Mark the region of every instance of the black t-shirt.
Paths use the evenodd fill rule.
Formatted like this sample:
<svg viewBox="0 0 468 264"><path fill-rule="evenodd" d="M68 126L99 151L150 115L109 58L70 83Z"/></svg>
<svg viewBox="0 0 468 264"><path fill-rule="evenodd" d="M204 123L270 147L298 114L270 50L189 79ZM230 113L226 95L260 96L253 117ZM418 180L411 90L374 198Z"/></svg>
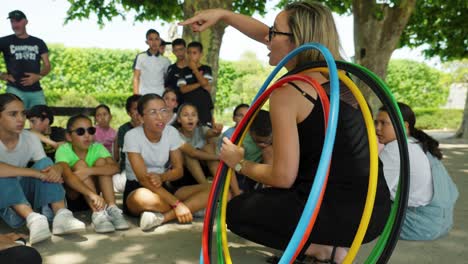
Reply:
<svg viewBox="0 0 468 264"><path fill-rule="evenodd" d="M211 97L210 93L203 88L204 87L200 87L182 95L183 101L189 103L193 104L197 107L199 119L200 123L203 125L212 123L212 114L211 112L214 107ZM188 66L182 69L181 75L177 83L179 88L183 85L188 85L193 84L198 82L198 81L192 71ZM205 65L201 65L198 69L202 76L207 79L211 84L212 78L212 74L211 67Z"/></svg>
<svg viewBox="0 0 468 264"><path fill-rule="evenodd" d="M60 127L54 127L51 127L51 131L50 135L44 135L47 136L52 140L56 142L61 142L66 141L66 139L65 135L66 131L64 128ZM55 155L56 149L51 146L44 143L42 143L44 150L47 156L50 157L55 163Z"/></svg>
<svg viewBox="0 0 468 264"><path fill-rule="evenodd" d="M21 85L21 79L27 76L23 73L34 73L39 74L41 66L41 54L48 53L48 49L43 40L32 36L22 39L13 34L5 37L0 38L0 50L3 54L7 69L7 72L13 76L16 82L8 82L8 85L13 86L23 91L38 91L42 89L40 85L39 81L30 86L25 86Z"/></svg>
<svg viewBox="0 0 468 264"><path fill-rule="evenodd" d="M118 127L117 138L117 142L119 149L120 158L119 162L120 170L121 172L125 170L125 164L126 156L125 152L122 151L124 144L124 138L126 133L130 130L134 128L130 121Z"/></svg>
<svg viewBox="0 0 468 264"><path fill-rule="evenodd" d="M177 93L178 101L179 105L183 103L181 100L182 99L182 95L178 86L177 83L181 76L181 71L182 73L183 68L179 68L175 62L174 64L170 65L167 71L165 82L165 87L173 90Z"/></svg>

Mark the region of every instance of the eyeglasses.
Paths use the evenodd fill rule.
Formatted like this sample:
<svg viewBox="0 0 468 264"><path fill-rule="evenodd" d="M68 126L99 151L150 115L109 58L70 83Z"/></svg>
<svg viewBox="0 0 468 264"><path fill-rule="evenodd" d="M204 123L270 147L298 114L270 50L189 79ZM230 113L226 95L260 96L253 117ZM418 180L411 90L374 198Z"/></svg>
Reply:
<svg viewBox="0 0 468 264"><path fill-rule="evenodd" d="M166 108L163 108L159 109L151 109L144 114L148 115L153 118L157 116L158 115L162 118L164 118L168 116L169 112L170 111Z"/></svg>
<svg viewBox="0 0 468 264"><path fill-rule="evenodd" d="M90 135L94 135L96 132L96 128L94 127L89 127L87 128L81 127L74 130L70 130L69 132L71 133L75 132L78 136L83 136L86 132Z"/></svg>
<svg viewBox="0 0 468 264"><path fill-rule="evenodd" d="M269 28L268 41L271 42L272 38L275 34L279 35L283 35L292 36L294 35L290 32L283 32L275 31L273 30L273 26L272 26Z"/></svg>

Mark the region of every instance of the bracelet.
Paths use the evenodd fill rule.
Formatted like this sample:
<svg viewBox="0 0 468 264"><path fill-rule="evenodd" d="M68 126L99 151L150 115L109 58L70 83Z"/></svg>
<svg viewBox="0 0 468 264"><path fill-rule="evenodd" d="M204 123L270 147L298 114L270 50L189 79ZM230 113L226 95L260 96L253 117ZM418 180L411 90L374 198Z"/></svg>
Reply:
<svg viewBox="0 0 468 264"><path fill-rule="evenodd" d="M173 209L177 208L177 206L182 202L179 200L177 200L175 204L171 205L172 210Z"/></svg>

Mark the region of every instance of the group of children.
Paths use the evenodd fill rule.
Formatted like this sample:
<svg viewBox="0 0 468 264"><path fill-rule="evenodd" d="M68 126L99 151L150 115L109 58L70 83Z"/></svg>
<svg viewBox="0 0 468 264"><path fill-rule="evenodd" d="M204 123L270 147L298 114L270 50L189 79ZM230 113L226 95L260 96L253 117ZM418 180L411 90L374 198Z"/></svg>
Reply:
<svg viewBox="0 0 468 264"><path fill-rule="evenodd" d="M95 107L94 120L84 115L73 116L68 121L65 129L52 126L54 119L48 106L38 105L26 112L19 97L8 93L0 95L0 167L1 194L0 205L0 217L13 229L26 223L30 233L30 243L36 243L51 237L48 221L52 222L52 234L59 235L83 231L86 224L73 217L73 211L92 210L91 221L96 232L102 233L128 229L129 225L122 213L132 216L140 216L140 227L144 231L175 219L182 223L191 222L195 213L200 214L206 204L210 187L208 178L214 176L219 163L219 151L223 138L229 138L249 107L246 103L238 105L233 112L234 126L222 133L222 126L217 124L212 128L200 125L197 108L188 102L178 107L177 94L172 90L167 90L162 97L156 94L132 95L127 99L126 108L130 121L120 126L117 133L110 127L111 111L105 104ZM430 240L447 233L452 226L453 208L458 195L456 187L439 161L442 157L436 141L414 127L415 120L413 111L407 105L399 103L407 127L411 167L411 181L409 207L402 233L402 238L414 240ZM395 197L399 173L398 151L394 131L385 108L381 108L376 117L376 129L380 144L385 144L379 156L383 162L385 178L390 191L391 199ZM267 111L261 110L253 122L242 146L246 160L260 163L271 164L273 159L271 122ZM231 183L231 196L266 187L237 172ZM123 192L123 211L116 206L115 190ZM30 130L24 129L26 119L30 120Z"/></svg>
<svg viewBox="0 0 468 264"><path fill-rule="evenodd" d="M26 223L29 230L29 240L32 244L48 239L52 234L61 235L83 231L86 224L72 216L75 211L92 210L91 221L97 234L129 229L129 225L123 214L140 218L140 228L145 231L172 220L182 223L190 223L194 216L203 215L210 189L209 178L215 176L219 164L221 147L227 153L244 152L243 158L230 184L230 197L269 187L241 174L242 162L273 164L273 134L269 112L261 109L252 123L242 146L235 146L228 140L249 108L246 104L239 104L233 111L234 126L223 132L223 125L215 123L212 115L211 86L211 68L200 64L202 49L201 43L193 42L188 45L188 60L185 62L185 42L179 38L172 43L177 62L166 69L164 88L160 95L155 93L135 94L127 99L125 107L130 120L115 131L110 125L112 117L110 108L103 104L96 106L93 119L85 115L72 116L64 128L52 126L54 119L52 112L46 105L36 105L26 111L21 99L14 94L6 93L0 96L0 217L13 229ZM413 240L431 240L446 234L452 227L453 208L458 195L457 189L440 161L442 157L436 141L421 131L414 128L415 120L414 114L409 106L399 103L409 137L411 178L409 206L402 229L401 238ZM384 146L379 156L383 163L384 174L390 194L390 199L394 199L398 184L399 160L395 134L386 109L382 107L376 117L376 130L379 141ZM159 33L150 30L147 35L150 51L158 47ZM115 192L123 192L123 211L116 204ZM139 78L144 73L136 69L144 64L136 58L135 71ZM30 120L30 130L24 129L26 119ZM48 223L52 222L52 233Z"/></svg>
<svg viewBox="0 0 468 264"><path fill-rule="evenodd" d="M147 230L174 219L182 223L191 222L194 214L202 216L208 197L210 187L209 178L215 175L219 163L218 148L223 126L215 123L212 128L200 124L198 108L189 102L179 106L176 91L166 90L162 97L156 94L132 95L126 100L126 110L131 120L120 126L117 132L110 126L112 115L109 107L101 104L95 108L93 119L85 115L72 116L64 128L53 126L54 116L46 105L38 105L26 111L20 98L10 93L0 94L0 154L2 170L0 178L2 189L0 206L1 218L12 227L20 227L25 220L30 231L30 242L34 244L51 237L48 221L52 221L53 234L59 235L84 231L85 224L72 216L75 211L92 210L91 221L96 232L103 233L128 229L129 225L122 214L140 217L141 230ZM262 109L244 146L251 160L268 162L268 151L261 150L271 148L271 126L268 113ZM238 183L233 180L232 195L255 188L255 184L247 183L248 179L239 175ZM248 109L248 105L242 104L235 109L233 119L237 124ZM116 206L115 191L123 191L123 211ZM229 136L234 128L230 128L222 136ZM30 124L30 129L24 129L26 118Z"/></svg>
<svg viewBox="0 0 468 264"><path fill-rule="evenodd" d="M176 62L171 65L168 59L163 56L163 50L161 50L161 43L168 43L161 40L158 31L151 29L146 32L146 43L150 46L148 50L137 55L134 62L133 87L134 94L139 94L144 95L148 93L154 93L164 97L166 91L171 90L175 93L175 97L179 104L190 103L197 107L199 122L203 125L214 126L215 124L212 113L214 106L211 96L212 70L210 66L201 64L203 53L203 46L200 42L194 41L188 44L181 38L176 39L171 43L173 52L176 58Z"/></svg>

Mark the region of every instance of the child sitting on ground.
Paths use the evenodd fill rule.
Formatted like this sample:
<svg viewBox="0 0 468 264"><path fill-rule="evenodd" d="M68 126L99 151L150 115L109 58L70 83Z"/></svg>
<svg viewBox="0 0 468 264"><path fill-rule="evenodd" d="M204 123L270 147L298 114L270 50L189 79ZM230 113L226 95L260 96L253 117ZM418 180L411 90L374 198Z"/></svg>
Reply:
<svg viewBox="0 0 468 264"><path fill-rule="evenodd" d="M169 120L166 125L171 125L175 122L177 118L177 114L175 111L177 110L178 104L178 96L176 92L174 90L170 89L166 89L162 96L165 102L170 114L169 116Z"/></svg>
<svg viewBox="0 0 468 264"><path fill-rule="evenodd" d="M214 141L209 139L217 137L221 134L222 128L222 124L214 124L213 128L199 125L198 112L196 107L189 103L185 103L179 108L177 116L177 121L180 135L184 141L192 146L193 148L198 149L210 154L215 155L215 145ZM206 183L207 179L203 171L201 162L203 159L190 156L191 155L184 154L184 163L186 167L198 183ZM210 159L211 160L206 160L206 164L212 177L214 176L219 165L219 161Z"/></svg>
<svg viewBox="0 0 468 264"><path fill-rule="evenodd" d="M34 133L38 136L41 141L46 154L50 158L54 161L55 157L55 152L59 145L65 143L65 129L61 127L51 126L54 121L54 116L51 110L48 106L44 105L36 105L27 111L27 117L30 123L30 131Z"/></svg>
<svg viewBox="0 0 468 264"><path fill-rule="evenodd" d="M128 97L125 104L127 114L130 118L130 121L122 125L118 129L117 136L114 142L113 153L114 159L119 165L120 169L120 173L114 175L113 178L114 192L123 192L125 187L126 178L125 173L125 154L122 150L124 143L124 137L127 132L135 127L141 125L141 121L139 115L137 111L137 107L138 101L142 96L138 94L135 94Z"/></svg>
<svg viewBox="0 0 468 264"><path fill-rule="evenodd" d="M442 154L438 146L438 142L422 131L415 128L416 119L413 111L407 104L398 103L404 122L408 138L408 149L410 165L410 185L408 205L400 236L404 240L434 240L448 233L453 226L453 209L458 196L458 190L441 162ZM380 108L375 122L377 135L380 143L385 145L379 156L383 164L384 175L390 191L390 198L394 201L398 186L400 173L400 160L398 144L396 140L395 132L386 108Z"/></svg>
<svg viewBox="0 0 468 264"><path fill-rule="evenodd" d="M126 171L127 181L123 197L125 214L140 216L140 226L142 230L148 230L176 218L181 223L188 223L192 221L192 213L199 211L205 207L208 199L210 183L187 186L176 189L169 188L166 183L173 181L181 177L183 172L183 160L180 148L185 145L178 132L173 126L166 126L167 119L170 114L162 97L156 94L146 94L138 101L138 111L143 120L143 124L131 130L126 134L123 151L127 153L126 162ZM166 166L170 162L170 169Z"/></svg>
<svg viewBox="0 0 468 264"><path fill-rule="evenodd" d="M104 104L100 104L95 108L94 115L96 126L96 133L94 137L94 140L104 145L109 152L109 153L113 153L112 149L116 136L116 131L110 126L110 122L112 118L112 115L109 107Z"/></svg>
<svg viewBox="0 0 468 264"><path fill-rule="evenodd" d="M96 232L101 233L112 232L116 230L122 230L130 228L127 222L123 217L122 212L116 205L112 180L112 176L118 172L118 166L104 146L99 143L94 143L94 135L97 131L93 126L90 118L83 115L77 115L70 118L67 123L67 133L66 135L68 143L61 145L56 152L56 162L62 166L64 173L64 177L66 188L67 203L70 210L75 211L91 209L93 211L92 220ZM98 195L102 191L103 198Z"/></svg>
<svg viewBox="0 0 468 264"><path fill-rule="evenodd" d="M51 237L49 226L46 216L33 211L50 205L55 215L52 225L53 234L58 235L84 231L85 224L73 217L72 212L65 208L64 196L65 192L62 186L62 168L54 164L45 154L38 137L24 129L25 117L25 111L23 103L20 98L13 94L6 93L0 95L0 216L11 228L19 228L26 222L29 232L29 240L32 245ZM29 161L35 162L31 169L26 167Z"/></svg>

